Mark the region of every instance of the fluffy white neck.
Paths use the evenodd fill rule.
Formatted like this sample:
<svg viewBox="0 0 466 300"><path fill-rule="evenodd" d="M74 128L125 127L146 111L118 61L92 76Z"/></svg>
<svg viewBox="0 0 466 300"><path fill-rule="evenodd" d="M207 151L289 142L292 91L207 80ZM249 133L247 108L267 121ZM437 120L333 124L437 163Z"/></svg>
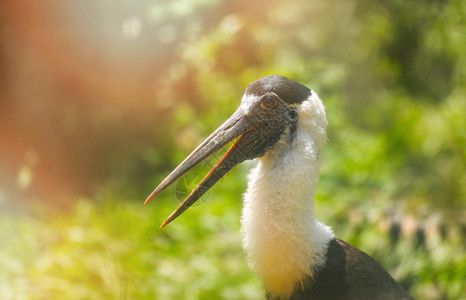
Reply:
<svg viewBox="0 0 466 300"><path fill-rule="evenodd" d="M314 270L325 263L328 244L329 240L333 238L332 230L315 219L313 213L313 203L321 162L321 152L326 140L325 128L327 124L323 105L316 94L312 93L310 97L297 107L299 117L295 135L293 138L287 130L281 140L259 160L257 165L250 173L248 177L248 188L244 196L244 203L242 219L243 245L248 254L250 264L259 273L268 292L277 297L289 297L294 289L305 278L313 275Z"/></svg>

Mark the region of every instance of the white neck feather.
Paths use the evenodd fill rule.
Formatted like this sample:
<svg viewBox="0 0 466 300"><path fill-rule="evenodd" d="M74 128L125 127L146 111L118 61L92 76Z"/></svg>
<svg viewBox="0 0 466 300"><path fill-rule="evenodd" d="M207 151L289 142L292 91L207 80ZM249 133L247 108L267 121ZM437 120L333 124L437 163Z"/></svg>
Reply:
<svg viewBox="0 0 466 300"><path fill-rule="evenodd" d="M326 140L326 122L324 107L317 95L313 92L309 98L297 107L299 116L295 136L290 144L291 138L289 131L285 132L281 140L259 160L257 165L250 173L248 177L248 188L244 196L244 203L242 219L243 245L248 254L251 266L258 271L268 292L277 297L289 297L295 288L305 278L313 275L314 270L325 263L328 241L334 237L331 229L315 219L313 212L313 202L319 175L319 170L321 163L321 152Z"/></svg>

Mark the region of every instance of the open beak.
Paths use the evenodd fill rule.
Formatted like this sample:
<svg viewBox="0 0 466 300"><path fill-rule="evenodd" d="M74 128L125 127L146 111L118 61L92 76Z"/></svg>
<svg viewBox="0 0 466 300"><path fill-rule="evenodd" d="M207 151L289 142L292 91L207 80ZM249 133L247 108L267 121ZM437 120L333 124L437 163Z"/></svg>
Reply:
<svg viewBox="0 0 466 300"><path fill-rule="evenodd" d="M252 131L256 131L257 127L246 116L240 107L235 113L205 140L155 188L146 200L144 204L146 204L189 170L221 148L229 142L239 137L236 141L225 154L197 186L176 209L163 223L160 227L160 229L175 219L192 205L232 168L245 160L254 158L250 156L257 144L254 139L248 138L246 133Z"/></svg>

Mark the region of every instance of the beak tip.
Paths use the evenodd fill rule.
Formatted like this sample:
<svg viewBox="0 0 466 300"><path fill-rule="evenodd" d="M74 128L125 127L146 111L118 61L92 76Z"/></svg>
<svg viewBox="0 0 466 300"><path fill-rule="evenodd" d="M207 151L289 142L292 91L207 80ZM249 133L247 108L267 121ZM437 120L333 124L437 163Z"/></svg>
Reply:
<svg viewBox="0 0 466 300"><path fill-rule="evenodd" d="M171 222L170 218L166 219L160 226L159 229L160 229L164 228L167 224Z"/></svg>
<svg viewBox="0 0 466 300"><path fill-rule="evenodd" d="M145 205L154 198L160 193L157 188L147 197L147 198L144 203L144 205Z"/></svg>

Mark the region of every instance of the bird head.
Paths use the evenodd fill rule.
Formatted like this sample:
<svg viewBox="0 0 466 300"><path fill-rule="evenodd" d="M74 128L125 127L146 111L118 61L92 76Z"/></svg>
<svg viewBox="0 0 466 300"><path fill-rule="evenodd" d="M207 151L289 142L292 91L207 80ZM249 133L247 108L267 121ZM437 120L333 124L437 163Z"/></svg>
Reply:
<svg viewBox="0 0 466 300"><path fill-rule="evenodd" d="M159 184L146 200L145 204L155 197L189 170L230 142L237 139L229 149L197 186L165 221L161 226L162 227L174 220L194 203L231 169L241 162L263 156L269 150L274 147L286 132L295 132L298 119L298 112L297 107L313 93L310 89L281 75L270 75L253 82L247 87L239 107L233 115L228 119L206 139Z"/></svg>

